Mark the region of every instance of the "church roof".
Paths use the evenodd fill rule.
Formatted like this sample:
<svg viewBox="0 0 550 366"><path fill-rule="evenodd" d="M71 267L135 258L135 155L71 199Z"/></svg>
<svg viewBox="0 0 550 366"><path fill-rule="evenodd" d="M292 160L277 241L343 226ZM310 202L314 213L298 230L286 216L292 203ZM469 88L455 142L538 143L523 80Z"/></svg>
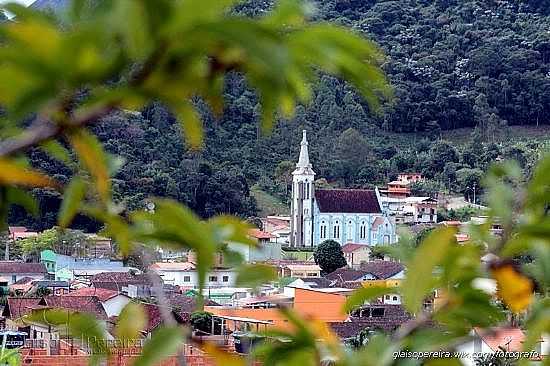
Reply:
<svg viewBox="0 0 550 366"><path fill-rule="evenodd" d="M315 192L315 198L319 208L320 212L339 213L382 213L375 190L353 189L329 189L325 190L321 189L317 189Z"/></svg>

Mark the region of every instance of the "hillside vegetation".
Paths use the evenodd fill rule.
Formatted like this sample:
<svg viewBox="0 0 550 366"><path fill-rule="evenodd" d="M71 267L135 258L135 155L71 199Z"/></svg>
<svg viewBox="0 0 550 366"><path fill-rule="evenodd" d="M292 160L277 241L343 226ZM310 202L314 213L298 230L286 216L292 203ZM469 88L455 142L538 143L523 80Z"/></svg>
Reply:
<svg viewBox="0 0 550 366"><path fill-rule="evenodd" d="M198 100L194 101L202 111L207 133L204 151L191 151L178 138L178 127L170 111L155 103L139 113L116 113L107 118L110 123L95 129L111 153L123 156L124 161L114 183L118 199L130 207L143 206L146 195L168 196L180 200L205 217L224 212L245 216L257 215L257 204L249 192L252 185L284 202L289 196L289 173L297 157L302 128L308 131L311 159L321 184L352 187L371 187L393 178L398 171L415 170L423 173L431 180L417 192L431 195L435 190L444 189L464 193L474 185L480 188L483 171L498 158L516 159L527 174L546 146L550 109L550 43L548 5L545 1L443 1L402 0L398 1L330 0L315 2L314 19L335 21L353 28L377 42L387 56L385 70L394 88L394 98L376 113L344 82L321 74L311 104L298 107L294 118L290 122L280 117L271 135L263 137L258 127L260 109L257 97L239 75L230 73L225 82L225 108L222 117L216 117ZM59 197L48 191L41 191L42 219L37 221L16 210L11 214L11 222L46 228L54 223ZM56 174L59 180L67 180L71 172L37 150L33 155L33 162ZM272 5L270 1L255 0L242 3L235 11L251 16L262 14ZM94 224L76 221L76 227L93 228Z"/></svg>

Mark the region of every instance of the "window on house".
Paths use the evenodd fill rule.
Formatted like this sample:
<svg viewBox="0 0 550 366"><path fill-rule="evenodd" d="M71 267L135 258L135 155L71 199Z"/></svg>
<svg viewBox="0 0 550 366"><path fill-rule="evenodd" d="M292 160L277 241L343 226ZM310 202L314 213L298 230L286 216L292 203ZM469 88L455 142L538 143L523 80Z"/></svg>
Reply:
<svg viewBox="0 0 550 366"><path fill-rule="evenodd" d="M367 235L366 236L367 230L365 221L362 221L360 225L360 239L366 239Z"/></svg>
<svg viewBox="0 0 550 366"><path fill-rule="evenodd" d="M190 276L184 276L183 279L184 282L190 282Z"/></svg>
<svg viewBox="0 0 550 366"><path fill-rule="evenodd" d="M223 276L222 279L223 282L229 282L229 276Z"/></svg>
<svg viewBox="0 0 550 366"><path fill-rule="evenodd" d="M393 296L393 301L397 301L398 299L398 297L397 296Z"/></svg>
<svg viewBox="0 0 550 366"><path fill-rule="evenodd" d="M388 300L390 300L390 296L389 295L385 295L385 299Z"/></svg>
<svg viewBox="0 0 550 366"><path fill-rule="evenodd" d="M371 317L383 317L384 315L384 308L372 308L371 311Z"/></svg>
<svg viewBox="0 0 550 366"><path fill-rule="evenodd" d="M348 222L347 233L347 238L350 242L352 240L353 234L353 225L352 221L350 221Z"/></svg>
<svg viewBox="0 0 550 366"><path fill-rule="evenodd" d="M308 272L307 275L307 277L317 277L317 273L313 272Z"/></svg>
<svg viewBox="0 0 550 366"><path fill-rule="evenodd" d="M322 239L326 239L327 235L327 229L326 222L324 221L321 222L320 233L320 238Z"/></svg>
<svg viewBox="0 0 550 366"><path fill-rule="evenodd" d="M216 276L209 276L209 282L218 282L218 277Z"/></svg>
<svg viewBox="0 0 550 366"><path fill-rule="evenodd" d="M333 236L335 239L339 239L340 237L340 228L339 223L340 222L336 221L334 226L333 229Z"/></svg>

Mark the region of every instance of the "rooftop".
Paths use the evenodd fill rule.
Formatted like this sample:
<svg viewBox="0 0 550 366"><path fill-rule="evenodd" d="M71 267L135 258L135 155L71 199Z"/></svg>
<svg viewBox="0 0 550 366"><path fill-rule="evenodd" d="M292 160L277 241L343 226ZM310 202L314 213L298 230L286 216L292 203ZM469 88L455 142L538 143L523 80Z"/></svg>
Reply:
<svg viewBox="0 0 550 366"><path fill-rule="evenodd" d="M391 261L376 260L361 264L361 270L365 272L373 275L379 279L387 279L395 275L404 270L404 266L399 262Z"/></svg>
<svg viewBox="0 0 550 366"><path fill-rule="evenodd" d="M260 230L261 229L250 229L249 232L248 232L251 237L258 239L268 239L275 238L273 237L275 236L268 232Z"/></svg>
<svg viewBox="0 0 550 366"><path fill-rule="evenodd" d="M320 189L315 191L315 196L320 212L341 213L381 213L381 211L376 192L374 190L354 189Z"/></svg>
<svg viewBox="0 0 550 366"><path fill-rule="evenodd" d="M104 302L119 295L125 296L117 291L108 289L89 287L84 287L71 292L64 296L94 296L98 297L101 302Z"/></svg>
<svg viewBox="0 0 550 366"><path fill-rule="evenodd" d="M168 271L191 271L195 270L196 266L193 262L158 262L151 265L151 269L155 270Z"/></svg>
<svg viewBox="0 0 550 366"><path fill-rule="evenodd" d="M351 253L361 249L368 249L368 245L364 244L350 243L346 243L346 244L342 246L342 251L345 253Z"/></svg>
<svg viewBox="0 0 550 366"><path fill-rule="evenodd" d="M42 263L28 263L16 261L0 261L0 273L29 274L45 274L47 271L45 265Z"/></svg>

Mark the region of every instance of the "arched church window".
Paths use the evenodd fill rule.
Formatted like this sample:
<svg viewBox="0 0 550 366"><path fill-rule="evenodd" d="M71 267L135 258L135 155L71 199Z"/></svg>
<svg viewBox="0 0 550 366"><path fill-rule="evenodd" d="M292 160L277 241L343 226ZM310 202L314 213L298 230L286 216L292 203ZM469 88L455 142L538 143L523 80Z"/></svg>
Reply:
<svg viewBox="0 0 550 366"><path fill-rule="evenodd" d="M339 239L340 237L340 226L339 221L335 221L335 223L333 229L333 236L335 239Z"/></svg>
<svg viewBox="0 0 550 366"><path fill-rule="evenodd" d="M326 239L327 237L327 226L325 221L323 221L321 222L320 231L320 238L322 239Z"/></svg>
<svg viewBox="0 0 550 366"><path fill-rule="evenodd" d="M351 241L353 236L353 224L351 220L348 222L347 231L347 240Z"/></svg>
<svg viewBox="0 0 550 366"><path fill-rule="evenodd" d="M366 234L367 230L366 223L365 221L361 221L360 228L360 239L366 239Z"/></svg>

